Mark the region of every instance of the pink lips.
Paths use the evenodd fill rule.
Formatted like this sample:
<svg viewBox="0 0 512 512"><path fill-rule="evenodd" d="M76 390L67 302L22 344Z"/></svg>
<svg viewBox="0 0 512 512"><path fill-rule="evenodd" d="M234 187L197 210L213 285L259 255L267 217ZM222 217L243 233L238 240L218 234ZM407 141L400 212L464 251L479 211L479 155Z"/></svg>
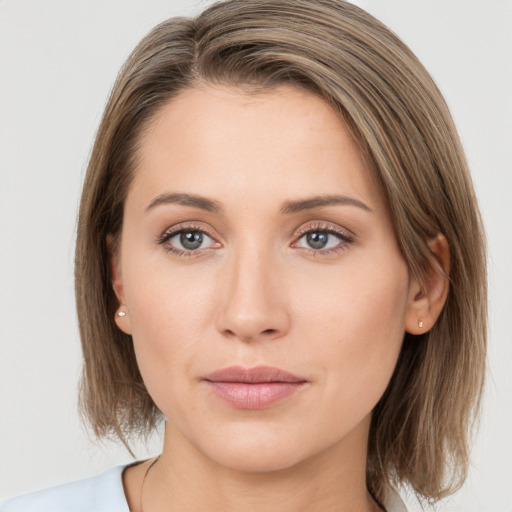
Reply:
<svg viewBox="0 0 512 512"><path fill-rule="evenodd" d="M202 378L216 395L237 408L244 409L261 409L269 407L279 401L294 394L308 383L307 380L275 367L261 366L247 369L240 366L232 366L214 372Z"/></svg>

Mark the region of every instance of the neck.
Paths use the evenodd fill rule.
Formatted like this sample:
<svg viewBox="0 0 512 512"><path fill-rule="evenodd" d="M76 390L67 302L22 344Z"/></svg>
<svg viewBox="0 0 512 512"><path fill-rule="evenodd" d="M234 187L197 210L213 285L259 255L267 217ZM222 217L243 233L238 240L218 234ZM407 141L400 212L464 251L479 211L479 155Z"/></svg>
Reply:
<svg viewBox="0 0 512 512"><path fill-rule="evenodd" d="M360 512L366 512L380 510L370 496L366 488L366 450L367 436L356 430L334 446L294 465L269 471L243 471L218 464L210 459L168 425L166 431L162 455L151 470L144 486L143 510L154 512L171 512L187 510L201 510L229 512L241 512L272 509L281 512Z"/></svg>

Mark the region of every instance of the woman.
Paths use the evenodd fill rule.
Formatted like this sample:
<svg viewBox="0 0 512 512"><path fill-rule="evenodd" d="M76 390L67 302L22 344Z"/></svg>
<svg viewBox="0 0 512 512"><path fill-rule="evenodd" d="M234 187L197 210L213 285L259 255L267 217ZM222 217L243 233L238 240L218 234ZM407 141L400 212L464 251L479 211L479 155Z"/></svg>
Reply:
<svg viewBox="0 0 512 512"><path fill-rule="evenodd" d="M354 6L340 1L238 0L214 5L195 19L172 19L156 27L135 49L117 79L98 132L83 189L76 253L76 293L85 363L81 402L98 437L114 434L128 445L129 434L149 431L164 417L166 422L163 451L159 458L115 469L100 476L8 502L2 510L66 510L71 504L81 510L404 510L393 488L407 484L421 497L434 501L456 490L465 478L468 454L468 430L479 403L484 371L486 310L484 245L480 218L462 149L445 103L427 72L401 41L375 19Z"/></svg>

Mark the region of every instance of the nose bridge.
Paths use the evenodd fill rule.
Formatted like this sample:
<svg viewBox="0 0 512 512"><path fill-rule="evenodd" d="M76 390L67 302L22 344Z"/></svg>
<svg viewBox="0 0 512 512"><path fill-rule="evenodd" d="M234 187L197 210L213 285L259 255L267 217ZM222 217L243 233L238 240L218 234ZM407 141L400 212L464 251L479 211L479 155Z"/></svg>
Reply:
<svg viewBox="0 0 512 512"><path fill-rule="evenodd" d="M289 319L284 297L285 291L282 285L282 274L279 269L281 264L271 248L267 245L250 240L239 244L238 250L233 250L228 259L223 276L223 297L219 304L218 328L226 335L234 336L246 342L261 336L267 338L281 336L288 328Z"/></svg>

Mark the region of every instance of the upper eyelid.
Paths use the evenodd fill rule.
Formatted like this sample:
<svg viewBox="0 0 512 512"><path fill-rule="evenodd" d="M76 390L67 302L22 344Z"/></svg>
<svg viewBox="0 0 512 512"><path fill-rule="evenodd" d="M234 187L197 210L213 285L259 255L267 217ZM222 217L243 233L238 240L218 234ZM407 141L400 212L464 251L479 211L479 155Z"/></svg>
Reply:
<svg viewBox="0 0 512 512"><path fill-rule="evenodd" d="M181 232L188 231L198 231L203 233L211 237L211 238L215 238L215 235L209 229L202 225L193 222L189 223L185 222L174 225L165 229L159 238L168 238L177 234Z"/></svg>
<svg viewBox="0 0 512 512"><path fill-rule="evenodd" d="M323 231L344 236L347 238L353 239L357 236L351 230L329 222L316 221L312 223L314 224L305 225L298 229L296 236L302 236L307 233L317 230L319 231Z"/></svg>

